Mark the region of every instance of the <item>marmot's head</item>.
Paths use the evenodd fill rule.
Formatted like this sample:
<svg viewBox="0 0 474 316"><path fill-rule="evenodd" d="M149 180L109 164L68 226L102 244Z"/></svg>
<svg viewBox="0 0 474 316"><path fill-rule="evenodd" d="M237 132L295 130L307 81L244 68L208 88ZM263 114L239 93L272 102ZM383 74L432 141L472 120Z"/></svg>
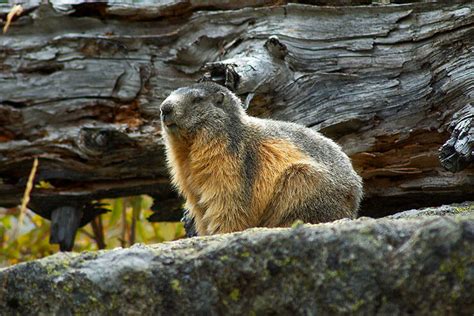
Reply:
<svg viewBox="0 0 474 316"><path fill-rule="evenodd" d="M204 129L208 131L221 131L225 129L231 128L240 122L245 113L241 102L231 91L224 87L211 82L204 82L181 88L174 91L164 100L160 107L162 126L167 133L185 136L192 136L197 132Z"/></svg>

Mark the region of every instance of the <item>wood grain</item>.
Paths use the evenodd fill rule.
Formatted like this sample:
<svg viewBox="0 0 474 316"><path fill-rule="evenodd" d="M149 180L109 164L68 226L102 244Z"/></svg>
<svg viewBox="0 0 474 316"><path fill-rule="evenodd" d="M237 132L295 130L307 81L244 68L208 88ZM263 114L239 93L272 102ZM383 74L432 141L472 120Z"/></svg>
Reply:
<svg viewBox="0 0 474 316"><path fill-rule="evenodd" d="M165 166L157 109L161 101L173 90L204 77L226 84L249 102L249 112L255 115L297 122L321 131L341 144L365 181L366 198L362 214L380 216L378 207L382 202L386 211L465 200L474 193L474 170L469 162L457 174L444 170L438 159L438 149L450 138L456 113L465 110L472 124L472 97L474 93L474 6L471 1L446 1L388 5L348 6L336 1L337 6L304 5L285 1L257 1L254 7L245 7L249 1L205 1L168 1L163 5L95 3L67 5L62 1L52 1L54 8L46 5L28 7L0 40L0 204L6 206L18 204L33 158L39 157L37 180L49 181L55 189L33 189L31 206L46 214L61 197L86 201L106 197L152 193L159 199L169 200L172 195ZM468 159L472 159L472 135L463 142L471 151ZM286 52L279 54L278 44L285 47ZM2 5L0 15L4 16L8 10Z"/></svg>

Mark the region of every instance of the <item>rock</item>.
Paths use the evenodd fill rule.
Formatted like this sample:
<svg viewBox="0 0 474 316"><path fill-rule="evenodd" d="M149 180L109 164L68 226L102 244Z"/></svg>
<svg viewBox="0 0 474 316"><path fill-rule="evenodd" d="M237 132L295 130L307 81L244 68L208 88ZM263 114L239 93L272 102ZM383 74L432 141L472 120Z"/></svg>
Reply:
<svg viewBox="0 0 474 316"><path fill-rule="evenodd" d="M419 209L414 209L401 212L388 216L388 218L398 219L401 218L411 218L415 217L437 215L441 216L450 215L457 215L455 214L466 215L471 214L474 210L474 201L466 201L466 202L447 205L443 205L438 207L430 207Z"/></svg>
<svg viewBox="0 0 474 316"><path fill-rule="evenodd" d="M51 184L55 189L37 188L31 192L31 209L47 219L54 208L115 197L148 194L158 197L154 201L180 202L172 191L164 156L158 106L173 90L193 83L203 75L236 90L254 116L290 121L308 126L335 140L351 158L355 168L364 179L364 215L379 217L409 208L464 201L474 196L473 115L474 1L398 0L389 5L359 5L376 2L369 0L327 0L307 1L243 0L91 1L10 1L23 3L24 12L0 39L0 206L13 207L21 201L33 160L37 156L39 165L35 180ZM3 20L12 7L8 4L0 4L0 14ZM438 158L439 153L444 167L456 173L445 171ZM89 208L84 214L94 213Z"/></svg>
<svg viewBox="0 0 474 316"><path fill-rule="evenodd" d="M474 209L467 206L455 215L396 218L345 220L316 225L296 225L292 228L270 229L257 228L238 233L194 238L153 245L136 245L128 249L117 249L105 251L77 253L61 253L42 259L20 264L0 270L0 314L120 314L145 315L178 314L239 315L288 314L353 314L368 315L440 314L469 315L474 312Z"/></svg>

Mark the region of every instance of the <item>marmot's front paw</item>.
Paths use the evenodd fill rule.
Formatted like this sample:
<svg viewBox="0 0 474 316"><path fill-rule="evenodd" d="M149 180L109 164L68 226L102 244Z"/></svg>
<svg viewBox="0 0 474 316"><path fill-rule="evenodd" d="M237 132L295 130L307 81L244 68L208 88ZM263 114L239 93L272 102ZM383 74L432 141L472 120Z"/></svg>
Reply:
<svg viewBox="0 0 474 316"><path fill-rule="evenodd" d="M191 217L189 213L189 210L185 210L182 217L181 222L183 222L186 233L186 237L193 237L198 235L196 230L195 225L194 218Z"/></svg>

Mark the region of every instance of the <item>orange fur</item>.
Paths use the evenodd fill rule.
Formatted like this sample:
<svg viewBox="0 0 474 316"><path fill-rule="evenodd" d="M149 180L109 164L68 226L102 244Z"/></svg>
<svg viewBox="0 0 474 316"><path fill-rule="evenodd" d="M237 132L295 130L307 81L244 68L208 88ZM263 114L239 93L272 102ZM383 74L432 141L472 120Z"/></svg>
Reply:
<svg viewBox="0 0 474 316"><path fill-rule="evenodd" d="M201 235L238 231L257 226L262 220L263 214L274 195L275 188L279 180L288 168L297 164L305 164L309 166L313 163L311 159L288 141L278 139L266 140L261 143L258 149L259 168L252 189L252 199L244 196L244 182L242 178L243 167L240 160L228 151L228 143L225 138L217 139L206 139L205 134L201 133L190 143L184 141L180 142L172 138L168 140L171 146L167 147L169 151L168 155L172 169L172 178L174 183L187 200L187 206L195 220L197 232ZM274 217L282 217L285 209L283 205L279 213L274 213Z"/></svg>
<svg viewBox="0 0 474 316"><path fill-rule="evenodd" d="M247 229L247 223L249 219L247 215L248 211L245 205L239 205L236 201L240 200L242 195L241 166L237 158L227 152L228 143L226 139L206 139L203 132L193 140L192 144L183 143L176 146L176 140L169 140L175 142L170 148L169 154L172 171L173 182L180 190L186 199L188 208L195 219L197 232L202 235Z"/></svg>
<svg viewBox="0 0 474 316"><path fill-rule="evenodd" d="M280 176L273 192L270 193L271 200L269 201L261 219L260 226L271 227L291 226L297 220L305 220L305 217L297 217L302 214L298 214L294 211L299 208L301 203L307 198L308 192L310 192L320 185L321 180L319 176L324 172L311 164L305 163L300 163L292 165L283 172ZM294 213L289 213L290 209Z"/></svg>
<svg viewBox="0 0 474 316"><path fill-rule="evenodd" d="M292 144L287 141L279 139L264 140L260 146L258 152L260 169L259 169L255 183L253 187L253 196L252 207L254 215L260 220L266 208L273 196L278 181L287 168L295 164L311 162L311 158L302 152Z"/></svg>
<svg viewBox="0 0 474 316"><path fill-rule="evenodd" d="M202 216L204 215L204 211L198 206L199 196L198 192L191 187L188 180L191 176L189 156L189 148L191 144L187 141L164 135L170 146L166 146L167 151L168 163L171 167L171 173L172 183L186 199L186 203L185 207L191 211L191 215L195 218L197 232L199 232L206 230L202 225Z"/></svg>

